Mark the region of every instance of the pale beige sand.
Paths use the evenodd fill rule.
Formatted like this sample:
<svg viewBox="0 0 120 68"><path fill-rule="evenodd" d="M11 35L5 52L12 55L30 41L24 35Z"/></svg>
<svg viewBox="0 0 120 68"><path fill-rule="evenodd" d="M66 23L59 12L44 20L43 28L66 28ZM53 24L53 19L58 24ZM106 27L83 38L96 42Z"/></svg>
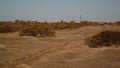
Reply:
<svg viewBox="0 0 120 68"><path fill-rule="evenodd" d="M26 36L20 37L18 34L18 32L13 33L1 34L0 35L0 68L120 68L120 48L109 47L95 48L89 48L85 42L85 39L98 33L104 30L114 30L120 31L120 27L118 26L106 25L104 26L89 26L83 27L79 29L69 29L56 31L56 37L48 38L38 38ZM8 49L6 50L1 50L1 49Z"/></svg>

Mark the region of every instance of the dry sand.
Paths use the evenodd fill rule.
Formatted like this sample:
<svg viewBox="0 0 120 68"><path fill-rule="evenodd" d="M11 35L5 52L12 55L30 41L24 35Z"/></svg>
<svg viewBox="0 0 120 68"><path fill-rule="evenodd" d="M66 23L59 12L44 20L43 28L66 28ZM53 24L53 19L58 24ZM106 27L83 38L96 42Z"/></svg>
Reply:
<svg viewBox="0 0 120 68"><path fill-rule="evenodd" d="M72 29L60 30L56 31L56 37L48 38L39 38L29 37L24 36L22 37L18 36L18 32L13 33L1 34L0 35L0 68L120 68L120 56L119 51L120 53L120 48L109 47L95 48L89 48L85 42L85 39L98 33L104 30L115 30L119 31L120 29L120 27L118 26L106 25L104 26L89 26L83 27L79 29Z"/></svg>

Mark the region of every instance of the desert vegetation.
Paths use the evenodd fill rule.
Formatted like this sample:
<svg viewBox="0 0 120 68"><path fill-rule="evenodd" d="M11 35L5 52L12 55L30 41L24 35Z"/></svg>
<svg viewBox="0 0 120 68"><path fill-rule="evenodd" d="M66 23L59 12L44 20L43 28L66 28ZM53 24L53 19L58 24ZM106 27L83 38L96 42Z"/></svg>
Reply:
<svg viewBox="0 0 120 68"><path fill-rule="evenodd" d="M37 24L39 25L35 24L34 25L30 25L27 27L21 30L19 35L22 36L28 36L41 37L51 37L55 36L55 32L52 28L52 27L47 24L39 24L41 25Z"/></svg>
<svg viewBox="0 0 120 68"><path fill-rule="evenodd" d="M118 22L111 23L109 22L110 23L104 22L98 22L86 21L76 22L73 20L69 22L66 22L62 20L59 22L51 22L53 23L49 22L45 21L45 22L32 21L28 20L29 21L18 20L14 20L16 21L0 21L0 33L6 33L15 32L19 32L19 35L22 36L32 36L40 38L41 37L55 37L55 30L71 29L76 29L86 26L95 26L108 24L109 25L120 25L120 24L119 20Z"/></svg>
<svg viewBox="0 0 120 68"><path fill-rule="evenodd" d="M91 47L96 47L94 48L98 47L107 46L111 46L115 45L113 46L118 47L119 44L120 46L120 32L116 31L103 31L98 34L89 38L88 40L87 38L87 42L90 48Z"/></svg>
<svg viewBox="0 0 120 68"><path fill-rule="evenodd" d="M120 31L119 22L110 22L112 23L104 22L95 22L85 21L77 22L73 21L67 22L63 21L57 22L46 22L48 21L42 22L32 21L14 20L16 21L1 21L0 24L0 50L0 67L3 68L51 68L53 67L58 68L56 67L63 68L70 68L68 67L75 68L80 68L78 67L87 68L102 68L113 67L120 68L119 65L119 60L118 62L120 56L119 54L120 48L119 50L120 40ZM55 38L50 38L53 37ZM119 48L114 48L117 47Z"/></svg>
<svg viewBox="0 0 120 68"><path fill-rule="evenodd" d="M4 33L13 32L15 31L14 27L15 28L12 22L6 23L8 22L0 22L0 33Z"/></svg>

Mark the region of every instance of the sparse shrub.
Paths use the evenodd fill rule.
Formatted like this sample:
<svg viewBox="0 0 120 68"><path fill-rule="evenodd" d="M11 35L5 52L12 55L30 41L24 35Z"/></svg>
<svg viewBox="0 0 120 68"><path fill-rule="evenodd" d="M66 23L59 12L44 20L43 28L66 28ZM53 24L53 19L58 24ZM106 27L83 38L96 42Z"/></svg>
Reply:
<svg viewBox="0 0 120 68"><path fill-rule="evenodd" d="M17 23L9 21L0 21L0 33L8 33L15 32L20 30L22 26L21 23Z"/></svg>
<svg viewBox="0 0 120 68"><path fill-rule="evenodd" d="M19 35L22 36L27 36L42 37L48 37L48 36L50 37L55 36L55 31L53 30L57 30L70 29L75 29L80 28L86 26L95 26L100 25L105 23L103 22L98 22L86 21L76 22L73 20L69 22L66 22L62 20L59 22L52 22L50 23L46 21L44 22L33 21L27 20L28 21L20 20L16 19L18 20L13 21L15 22L9 21L0 21L0 33L5 33L16 32L16 31L20 32ZM117 22L114 24L119 24L119 22ZM108 24L107 22L106 24Z"/></svg>
<svg viewBox="0 0 120 68"><path fill-rule="evenodd" d="M13 23L7 22L9 23L5 22L0 22L0 33L5 33L14 32L15 30L14 31L14 27Z"/></svg>
<svg viewBox="0 0 120 68"><path fill-rule="evenodd" d="M116 22L114 23L120 26L120 21L118 21Z"/></svg>
<svg viewBox="0 0 120 68"><path fill-rule="evenodd" d="M114 31L104 31L100 33L87 39L88 46L91 47L96 47L97 48L98 47L107 46L111 46L113 45L111 44L118 45L120 44L120 32Z"/></svg>
<svg viewBox="0 0 120 68"><path fill-rule="evenodd" d="M55 34L54 30L50 27L46 25L40 24L42 25L36 24L34 25L32 25L20 31L19 35L22 36L31 36L38 37L39 34L39 37L51 37L55 36Z"/></svg>

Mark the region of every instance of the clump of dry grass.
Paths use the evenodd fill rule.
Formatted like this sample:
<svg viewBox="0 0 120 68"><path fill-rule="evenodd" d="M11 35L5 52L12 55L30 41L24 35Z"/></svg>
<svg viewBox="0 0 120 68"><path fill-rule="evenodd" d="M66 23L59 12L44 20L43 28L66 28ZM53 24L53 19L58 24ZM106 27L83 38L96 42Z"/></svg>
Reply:
<svg viewBox="0 0 120 68"><path fill-rule="evenodd" d="M0 33L6 33L13 32L14 31L14 27L13 23L0 22Z"/></svg>
<svg viewBox="0 0 120 68"><path fill-rule="evenodd" d="M51 37L55 36L55 31L52 29L53 28L46 25L41 25L43 26L37 25L32 25L22 30L21 31L19 35L22 36L30 36L39 37L37 38L42 37Z"/></svg>
<svg viewBox="0 0 120 68"><path fill-rule="evenodd" d="M99 47L106 46L110 46L114 45L115 46L120 44L120 32L116 31L102 31L102 32L98 34L87 39L87 42L89 47Z"/></svg>
<svg viewBox="0 0 120 68"><path fill-rule="evenodd" d="M105 25L105 24L110 25L118 25L120 24L119 20L118 22L114 22L114 24L113 23L101 22L86 21L82 21L78 23L79 22L76 22L73 20L69 22L66 22L62 20L59 22L52 22L50 23L46 21L45 22L31 21L27 20L29 21L17 20L13 21L15 22L9 21L0 21L0 33L7 33L14 32L18 32L20 31L19 35L22 36L27 36L42 37L50 37L55 36L55 31L53 30L57 30L70 29L75 29L80 28L86 26L92 26Z"/></svg>

